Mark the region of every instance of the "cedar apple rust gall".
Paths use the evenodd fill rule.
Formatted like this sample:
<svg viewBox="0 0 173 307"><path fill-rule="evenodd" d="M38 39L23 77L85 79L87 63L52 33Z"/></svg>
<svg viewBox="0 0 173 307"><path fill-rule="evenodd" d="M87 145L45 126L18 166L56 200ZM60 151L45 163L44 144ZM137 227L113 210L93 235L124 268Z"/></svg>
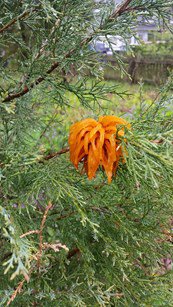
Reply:
<svg viewBox="0 0 173 307"><path fill-rule="evenodd" d="M72 125L70 129L69 141L70 149L70 160L78 170L79 161L83 163L83 167L87 175L90 180L95 177L96 172L100 165L106 173L108 179L108 183L110 183L113 175L115 175L120 160L124 163L124 154L122 150L121 142L120 138L124 136L125 128L130 129L130 124L125 120L121 118L114 116L101 116L98 121L91 118L87 118Z"/></svg>

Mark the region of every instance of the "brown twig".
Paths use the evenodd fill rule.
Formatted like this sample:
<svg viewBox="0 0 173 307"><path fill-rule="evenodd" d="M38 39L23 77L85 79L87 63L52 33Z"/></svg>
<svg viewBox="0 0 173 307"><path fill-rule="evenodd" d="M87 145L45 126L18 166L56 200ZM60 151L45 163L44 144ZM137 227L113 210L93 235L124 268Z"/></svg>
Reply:
<svg viewBox="0 0 173 307"><path fill-rule="evenodd" d="M48 213L48 211L52 208L52 204L50 201L48 205L46 208L41 224L39 232L39 250L37 258L37 266L39 271L40 267L40 262L42 253L43 245L43 231L44 225L46 221Z"/></svg>
<svg viewBox="0 0 173 307"><path fill-rule="evenodd" d="M40 269L40 263L42 255L43 249L52 249L56 252L58 252L62 249L64 249L66 252L69 252L69 250L65 244L63 244L60 242L51 243L43 242L43 231L45 223L47 218L48 212L52 207L53 206L51 202L49 202L47 208L46 206L45 212L42 219L40 227L40 230L32 230L25 233L20 236L20 238L22 238L28 235L36 233L39 237L39 249L37 253L35 254L33 258L36 260L36 264L39 272ZM29 273L30 274L24 277L26 278L22 280L17 287L11 296L8 302L7 301L7 306L8 306L13 302L17 295L18 294L21 292L23 285L25 281L29 281L29 277L34 269L36 267L34 266L30 269ZM71 254L68 253L70 259L71 256L72 258Z"/></svg>
<svg viewBox="0 0 173 307"><path fill-rule="evenodd" d="M59 216L56 220L61 220L71 216L77 213L74 211L73 211L69 213L68 214Z"/></svg>
<svg viewBox="0 0 173 307"><path fill-rule="evenodd" d="M134 7L127 7L124 11L124 12L128 12L138 10L143 10L146 8L143 6L136 6Z"/></svg>
<svg viewBox="0 0 173 307"><path fill-rule="evenodd" d="M13 293L11 297L7 303L7 306L9 306L13 301L16 297L18 293L20 293L22 289L23 285L25 281L25 279L23 279L19 284L16 289Z"/></svg>
<svg viewBox="0 0 173 307"><path fill-rule="evenodd" d="M114 19L121 15L125 12L126 12L128 5L133 1L131 0L126 0L120 5L119 5L117 9L112 13L108 19Z"/></svg>
<svg viewBox="0 0 173 307"><path fill-rule="evenodd" d="M69 147L65 147L67 148L64 148L57 152L53 153L51 153L43 158L43 160L47 160L51 159L59 155L69 152ZM42 160L40 161L38 162L42 162Z"/></svg>
<svg viewBox="0 0 173 307"><path fill-rule="evenodd" d="M77 248L75 248L70 251L69 252L67 256L67 259L69 259L73 257L74 255L79 254L80 254L80 250Z"/></svg>
<svg viewBox="0 0 173 307"><path fill-rule="evenodd" d="M152 143L159 144L161 144L165 141L162 139L154 139L156 140L151 140Z"/></svg>
<svg viewBox="0 0 173 307"><path fill-rule="evenodd" d="M60 63L57 61L52 64L50 68L46 71L45 75L41 77L42 76L39 77L33 82L28 86L25 85L23 89L20 92L14 93L9 94L3 101L4 102L8 102L16 98L20 98L21 97L27 93L33 88L37 85L44 81L47 77L50 74L57 68L58 68ZM133 0L126 0L119 6L117 8L110 16L107 20L108 21L116 18L121 15L126 11L128 6L132 1ZM80 46L80 48L81 47L89 43L93 38L96 33L98 33L98 31L103 29L104 25L102 25L97 29L89 36L81 41ZM69 52L65 54L64 58L66 59L70 57L76 49L77 48L74 48L69 51ZM79 46L77 47L78 49L79 47Z"/></svg>
<svg viewBox="0 0 173 307"><path fill-rule="evenodd" d="M43 248L46 249L52 249L56 252L58 252L62 249L63 249L67 252L69 252L69 250L65 244L61 244L60 242L57 242L53 244L50 244L46 242L47 243L43 243Z"/></svg>
<svg viewBox="0 0 173 307"><path fill-rule="evenodd" d="M29 231L21 235L20 238L22 238L28 235L33 234L39 234L40 231L38 230L33 230Z"/></svg>
<svg viewBox="0 0 173 307"><path fill-rule="evenodd" d="M47 218L48 212L52 207L52 203L50 201L47 207L43 216L42 222L41 220L40 230L32 230L25 233L20 236L20 238L22 238L28 235L33 234L38 234L39 236L39 250L37 256L37 266L39 271L40 265L40 261L42 253L43 245L43 231L45 223Z"/></svg>
<svg viewBox="0 0 173 307"><path fill-rule="evenodd" d="M6 30L8 29L19 20L20 20L26 17L32 12L36 10L38 8L36 8L32 10L27 10L22 13L18 16L16 17L6 24L1 28L0 29L0 33L2 33Z"/></svg>

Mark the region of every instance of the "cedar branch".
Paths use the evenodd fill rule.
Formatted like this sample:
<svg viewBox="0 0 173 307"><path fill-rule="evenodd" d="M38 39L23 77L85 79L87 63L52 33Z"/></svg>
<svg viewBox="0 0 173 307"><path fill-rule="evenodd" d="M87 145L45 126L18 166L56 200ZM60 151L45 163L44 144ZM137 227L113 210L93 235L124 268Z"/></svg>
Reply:
<svg viewBox="0 0 173 307"><path fill-rule="evenodd" d="M22 13L18 16L16 17L6 24L1 28L0 29L0 33L2 33L6 30L8 29L19 20L23 19L29 15L31 13L36 10L36 8L33 10L27 10Z"/></svg>
<svg viewBox="0 0 173 307"><path fill-rule="evenodd" d="M37 266L39 271L40 267L40 262L42 254L43 244L43 233L44 225L46 221L48 213L48 211L52 208L52 204L50 201L48 205L46 208L41 224L39 232L39 250L37 260Z"/></svg>
<svg viewBox="0 0 173 307"><path fill-rule="evenodd" d="M118 7L110 16L108 19L110 19L108 20L114 19L121 15L125 12L126 12L128 5L133 1L131 0L127 0L125 1L119 6ZM133 9L137 9L135 8L137 7L133 8Z"/></svg>
<svg viewBox="0 0 173 307"><path fill-rule="evenodd" d="M57 156L68 152L69 151L69 147L65 147L67 148L64 148L57 152L53 153L50 154L44 157L43 160L48 160ZM41 160L40 162L42 162Z"/></svg>
<svg viewBox="0 0 173 307"><path fill-rule="evenodd" d="M4 102L8 102L17 98L19 98L25 95L26 94L33 88L37 85L44 81L47 77L50 74L57 68L58 68L60 63L57 61L58 62L54 62L51 66L46 72L44 76L41 76L37 78L37 79L28 86L25 85L23 89L20 92L14 93L9 94L3 101ZM128 5L133 1L131 0L126 0L119 6L117 8L108 18L105 23L106 25L108 21L110 21L116 18L126 12ZM80 46L81 47L89 43L93 38L98 31L103 29L104 28L104 24L97 29L89 36L81 41ZM74 48L70 50L64 57L66 59L70 57L76 49L77 48Z"/></svg>
<svg viewBox="0 0 173 307"><path fill-rule="evenodd" d="M25 281L25 279L23 279L19 284L16 289L13 293L11 297L7 303L7 307L8 306L13 302L17 295L17 294L21 292L23 285Z"/></svg>
<svg viewBox="0 0 173 307"><path fill-rule="evenodd" d="M39 234L40 231L38 230L33 230L29 231L21 235L20 238L22 238L28 235L33 234Z"/></svg>

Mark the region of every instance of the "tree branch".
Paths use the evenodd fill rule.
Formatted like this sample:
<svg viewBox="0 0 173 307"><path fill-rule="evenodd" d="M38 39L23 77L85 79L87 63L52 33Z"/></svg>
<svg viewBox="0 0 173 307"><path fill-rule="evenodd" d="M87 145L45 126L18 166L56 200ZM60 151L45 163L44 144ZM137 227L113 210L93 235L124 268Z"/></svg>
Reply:
<svg viewBox="0 0 173 307"><path fill-rule="evenodd" d="M136 10L143 10L146 8L143 6L137 6L133 7L127 7L124 12L128 12Z"/></svg>
<svg viewBox="0 0 173 307"><path fill-rule="evenodd" d="M40 268L40 263L42 254L43 246L43 233L44 225L46 221L48 213L48 211L52 208L52 204L53 203L49 202L48 206L47 206L44 214L43 217L40 228L39 233L39 250L37 260L37 265L39 271Z"/></svg>
<svg viewBox="0 0 173 307"><path fill-rule="evenodd" d="M18 285L16 289L13 293L9 300L8 299L7 306L8 306L13 302L17 295L18 294L21 292L23 285L25 281L25 279L23 279Z"/></svg>
<svg viewBox="0 0 173 307"><path fill-rule="evenodd" d="M53 153L50 154L44 157L43 160L48 160L57 156L65 153L69 151L69 147L65 147L67 148L64 148L57 152ZM42 162L41 160L40 162Z"/></svg>
<svg viewBox="0 0 173 307"><path fill-rule="evenodd" d="M125 1L119 6L118 7L110 16L109 19L111 19L109 20L114 19L121 15L127 10L127 6L133 1L131 0L127 0Z"/></svg>
<svg viewBox="0 0 173 307"><path fill-rule="evenodd" d="M67 259L71 259L73 256L77 254L80 255L80 251L77 247L69 251L68 256L67 254Z"/></svg>
<svg viewBox="0 0 173 307"><path fill-rule="evenodd" d="M3 101L4 102L8 102L14 99L19 98L23 96L27 93L33 88L37 85L44 81L47 77L50 74L57 68L58 68L60 63L57 61L58 62L54 62L51 66L46 72L44 76L41 76L39 77L33 82L28 86L25 85L23 89L24 90L19 91L21 92L9 94ZM126 0L119 6L117 8L108 18L106 22L107 24L107 21L114 19L121 15L126 11L128 6L132 1L133 0ZM103 25L98 28L89 36L81 41L80 46L81 47L89 43L93 38L96 33L104 28L104 25ZM65 54L64 58L66 59L70 57L76 49L77 48L74 48L69 51L69 52Z"/></svg>
<svg viewBox="0 0 173 307"><path fill-rule="evenodd" d="M0 33L2 33L12 26L14 24L19 20L24 19L26 17L32 12L36 10L36 8L32 10L27 10L25 11L21 14L13 19L1 28L0 29Z"/></svg>

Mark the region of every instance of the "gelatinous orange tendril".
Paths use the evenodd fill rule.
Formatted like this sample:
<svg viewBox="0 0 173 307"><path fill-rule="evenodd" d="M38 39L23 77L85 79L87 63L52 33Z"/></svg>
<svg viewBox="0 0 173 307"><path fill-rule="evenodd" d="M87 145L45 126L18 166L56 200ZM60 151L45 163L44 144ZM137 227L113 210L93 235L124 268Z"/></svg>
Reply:
<svg viewBox="0 0 173 307"><path fill-rule="evenodd" d="M110 183L112 179L113 174L115 174L120 160L125 161L120 139L118 138L124 136L124 132L125 128L130 129L130 124L123 119L115 116L101 116L98 121L91 118L85 119L72 125L70 129L69 143L70 147L70 159L74 166L78 169L79 162L83 162L84 169L87 175L90 180L94 177L99 166L102 166L105 171L108 178L108 182Z"/></svg>

